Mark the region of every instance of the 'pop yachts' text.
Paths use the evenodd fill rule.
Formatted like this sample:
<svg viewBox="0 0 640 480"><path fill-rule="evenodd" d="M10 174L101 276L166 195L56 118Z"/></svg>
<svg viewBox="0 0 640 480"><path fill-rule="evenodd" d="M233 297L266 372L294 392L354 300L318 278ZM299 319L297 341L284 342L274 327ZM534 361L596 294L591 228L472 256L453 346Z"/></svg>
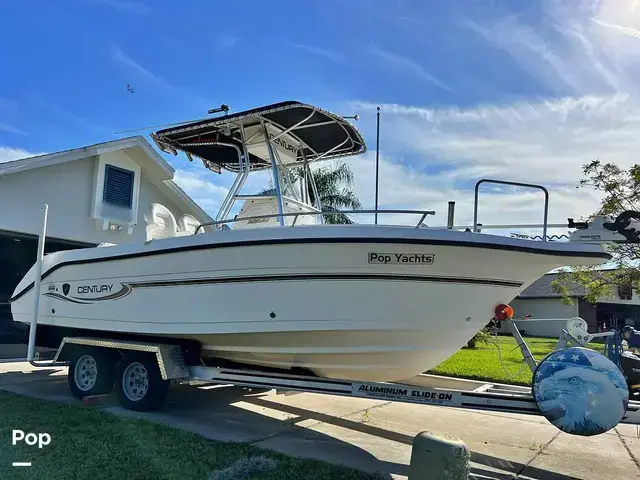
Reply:
<svg viewBox="0 0 640 480"><path fill-rule="evenodd" d="M430 265L434 263L435 255L431 254L421 254L391 253L380 253L370 252L369 254L368 263L373 264L396 264L419 265Z"/></svg>

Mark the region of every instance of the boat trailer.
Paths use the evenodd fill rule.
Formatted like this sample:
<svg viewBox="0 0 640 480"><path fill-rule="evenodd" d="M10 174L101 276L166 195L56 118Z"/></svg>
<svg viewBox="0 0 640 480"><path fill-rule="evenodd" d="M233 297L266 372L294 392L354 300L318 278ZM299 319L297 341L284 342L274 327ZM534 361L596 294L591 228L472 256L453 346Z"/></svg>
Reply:
<svg viewBox="0 0 640 480"><path fill-rule="evenodd" d="M69 366L69 379L70 389L76 398L82 399L109 394L114 386L120 403L126 408L139 411L154 410L163 404L171 382L188 383L193 385L230 384L241 387L275 389L277 393L304 392L428 405L546 416L555 426L568 433L579 435L592 435L606 432L620 423L640 425L640 402L625 400L625 409L611 407L611 401L598 400L606 411L597 415L607 417L605 424L585 426L582 422L563 424L556 408L546 409L545 400L536 399L536 383L531 387L489 383L472 389L440 388L437 384L445 385L448 379L444 378L438 383L438 376L418 376L403 383L381 382L362 382L242 369L187 365L179 345L87 337L64 337L52 362L46 364L31 362L35 365L46 367ZM584 347L559 348L541 362L537 363L520 335L518 342L521 349L535 366L534 378L556 353L576 351L581 357L590 352L607 360L604 356ZM558 346L566 347L566 342L581 345L572 335L576 332L575 328L570 332L565 329ZM79 372L84 369L95 376L92 383L82 383ZM505 319L512 330L519 336L518 329L511 319ZM99 371L110 372L106 382L99 378ZM570 319L568 324L582 326L577 319ZM573 388L579 388L575 380L569 380ZM141 369L147 370L148 374L140 374Z"/></svg>

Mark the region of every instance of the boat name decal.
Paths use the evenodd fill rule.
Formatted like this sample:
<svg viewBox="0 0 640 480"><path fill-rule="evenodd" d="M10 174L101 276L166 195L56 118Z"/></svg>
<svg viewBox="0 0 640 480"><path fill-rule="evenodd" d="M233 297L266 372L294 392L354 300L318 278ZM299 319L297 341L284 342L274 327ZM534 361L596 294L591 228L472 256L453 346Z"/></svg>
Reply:
<svg viewBox="0 0 640 480"><path fill-rule="evenodd" d="M371 398L381 398L395 400L399 399L416 403L421 403L441 405L454 405L461 402L460 392L444 392L430 389L406 388L398 386L382 386L373 384L359 383L352 383L352 392L355 396Z"/></svg>
<svg viewBox="0 0 640 480"><path fill-rule="evenodd" d="M113 284L104 284L102 285L82 285L77 287L77 293L80 294L94 293L111 292L113 288Z"/></svg>
<svg viewBox="0 0 640 480"><path fill-rule="evenodd" d="M248 224L265 223L272 219L270 217L266 217L264 218L253 218L248 220L247 222Z"/></svg>
<svg viewBox="0 0 640 480"><path fill-rule="evenodd" d="M272 142L286 150L295 154L297 149L292 145L286 142L280 137L279 138L275 138ZM271 133L270 134L268 138L273 139L275 135Z"/></svg>
<svg viewBox="0 0 640 480"><path fill-rule="evenodd" d="M130 284L124 283L120 283L121 287L118 291L113 292L113 284L80 285L76 287L77 295L96 294L107 294L105 295L87 297L70 295L71 287L70 283L63 283L61 287L62 293L59 293L59 288L54 284L50 284L47 289L48 291L42 295L66 302L81 304L88 304L102 301L119 299L128 295L132 292L133 288Z"/></svg>
<svg viewBox="0 0 640 480"><path fill-rule="evenodd" d="M390 264L413 265L433 265L435 258L435 254L420 254L414 253L410 254L400 253L382 253L370 252L368 255L368 264Z"/></svg>

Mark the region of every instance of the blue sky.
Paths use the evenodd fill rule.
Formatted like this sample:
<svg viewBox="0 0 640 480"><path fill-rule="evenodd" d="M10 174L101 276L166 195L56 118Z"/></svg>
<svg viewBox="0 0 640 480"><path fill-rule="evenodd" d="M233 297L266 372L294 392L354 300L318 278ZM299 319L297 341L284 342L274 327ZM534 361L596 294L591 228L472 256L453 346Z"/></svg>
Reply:
<svg viewBox="0 0 640 480"><path fill-rule="evenodd" d="M226 103L235 111L290 98L312 103L345 115L357 114L371 153L350 161L356 175L356 191L367 207L373 202L373 150L375 146L375 106L382 105L381 166L381 206L437 209L439 223L445 220L447 200L459 200L459 221L469 221L472 183L484 176L542 182L552 187L552 221L589 214L598 204L597 194L575 190L581 165L597 157L627 165L635 163L640 140L640 103L635 79L640 59L640 11L635 0L570 1L499 0L417 1L389 0L328 0L253 2L186 2L119 0L27 0L0 4L0 160L82 146L121 137L117 131L203 117L207 109ZM535 194L492 191L485 196L483 223L539 221L541 208ZM232 176L214 176L192 168L182 156L168 158L177 170L176 180L213 214ZM133 94L126 91L127 83L136 88Z"/></svg>

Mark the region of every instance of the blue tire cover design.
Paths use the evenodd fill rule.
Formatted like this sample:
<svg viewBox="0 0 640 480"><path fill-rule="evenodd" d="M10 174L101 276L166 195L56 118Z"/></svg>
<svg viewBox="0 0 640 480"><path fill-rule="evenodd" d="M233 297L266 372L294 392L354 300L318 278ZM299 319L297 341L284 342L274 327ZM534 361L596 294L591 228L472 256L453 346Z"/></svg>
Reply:
<svg viewBox="0 0 640 480"><path fill-rule="evenodd" d="M601 434L615 427L625 415L629 400L628 388L624 376L615 364L602 354L586 348L572 347L553 352L540 362L533 376L533 391L534 399L541 413L555 426L566 433L584 436Z"/></svg>

